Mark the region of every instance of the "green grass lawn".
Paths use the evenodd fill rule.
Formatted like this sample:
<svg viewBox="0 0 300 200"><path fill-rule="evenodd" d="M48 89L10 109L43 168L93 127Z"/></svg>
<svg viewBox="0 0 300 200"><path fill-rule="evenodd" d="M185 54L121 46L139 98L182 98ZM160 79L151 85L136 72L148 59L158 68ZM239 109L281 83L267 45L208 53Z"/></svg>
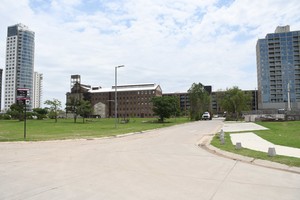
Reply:
<svg viewBox="0 0 300 200"><path fill-rule="evenodd" d="M270 130L259 131L255 131L256 134L261 137L277 145L289 146L290 147L300 148L300 121L291 121L289 122L260 122L256 124L258 124L270 129Z"/></svg>
<svg viewBox="0 0 300 200"><path fill-rule="evenodd" d="M33 141L56 140L82 138L96 138L100 137L113 136L126 133L137 132L170 126L177 124L188 122L189 120L186 118L167 119L165 123L157 123L155 118L131 118L129 122L125 124L119 123L117 130L115 127L115 118L109 119L88 119L88 121L83 124L82 119L77 119L77 123L74 123L73 119L58 119L57 123L53 120L50 119L46 120L27 120L26 127L26 141ZM0 120L0 141L24 141L24 122L15 120Z"/></svg>
<svg viewBox="0 0 300 200"><path fill-rule="evenodd" d="M289 122L259 122L258 124L263 126L269 128L269 130L257 131L252 131L261 137L275 144L280 145L293 147L300 148L300 121L293 121ZM211 143L214 146L220 149L242 155L258 159L268 160L284 164L291 166L295 166L300 167L300 158L290 157L285 156L277 155L273 157L268 156L267 153L263 152L256 151L244 148L237 150L235 149L235 145L233 145L230 138L230 134L235 134L233 133L225 133L225 140L226 142L223 146L220 142L218 135L214 137Z"/></svg>

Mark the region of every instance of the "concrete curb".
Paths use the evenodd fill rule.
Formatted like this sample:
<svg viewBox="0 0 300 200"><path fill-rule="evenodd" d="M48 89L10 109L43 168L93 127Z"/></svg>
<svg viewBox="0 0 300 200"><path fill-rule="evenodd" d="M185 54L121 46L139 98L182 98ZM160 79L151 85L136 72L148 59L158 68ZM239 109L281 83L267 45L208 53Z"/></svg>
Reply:
<svg viewBox="0 0 300 200"><path fill-rule="evenodd" d="M265 160L257 159L237 154L235 154L231 152L224 151L213 146L210 143L215 134L211 135L206 135L204 136L198 141L197 146L201 147L209 152L219 156L238 161L268 168L285 171L300 174L300 167L295 167L282 164Z"/></svg>

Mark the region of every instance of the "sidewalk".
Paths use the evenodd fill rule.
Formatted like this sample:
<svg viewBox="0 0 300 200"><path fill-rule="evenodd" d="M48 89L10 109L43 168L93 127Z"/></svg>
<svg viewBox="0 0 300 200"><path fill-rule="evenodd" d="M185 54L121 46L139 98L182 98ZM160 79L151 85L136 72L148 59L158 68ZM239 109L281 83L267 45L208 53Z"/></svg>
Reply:
<svg viewBox="0 0 300 200"><path fill-rule="evenodd" d="M300 158L300 150L299 148L295 148L278 145L276 145L262 138L251 132L246 132L248 133L238 133L232 134L230 135L232 143L232 144L236 144L237 142L241 142L242 146L242 147L255 150L258 151L264 152L268 152L269 147L275 147L276 154L280 155L289 156ZM226 132L238 132L245 131L262 130L266 130L268 129L262 126L261 126L254 123L236 122L224 122L223 131Z"/></svg>
<svg viewBox="0 0 300 200"><path fill-rule="evenodd" d="M254 123L250 122L224 122L223 129L224 132L237 132L246 131L263 130L268 130L268 128L264 127Z"/></svg>
<svg viewBox="0 0 300 200"><path fill-rule="evenodd" d="M248 133L242 133L232 134L230 135L232 143L235 144L238 142L241 142L242 147L255 150L258 151L264 152L268 152L269 147L274 147L277 155L281 155L295 157L300 158L300 149L298 148L288 147L279 145L275 145L272 143L262 138L251 132L246 132Z"/></svg>
<svg viewBox="0 0 300 200"><path fill-rule="evenodd" d="M264 127L251 122L224 122L223 128L222 128L224 132L237 132L231 135L231 139L233 144L237 142L241 142L242 147L264 152L268 152L268 147L275 147L276 154L281 155L290 156L300 158L300 149L296 148L282 146L278 145L274 145L274 144L261 138L255 134L250 131L259 130L268 130ZM254 164L266 167L288 171L296 173L300 173L300 167L292 167L282 164L265 160L256 159L240 155L225 151L219 149L211 145L210 146L210 142L211 138L204 137L199 141L199 145L208 149L209 150L226 157ZM237 133L239 132L243 132L248 131L250 132L244 133Z"/></svg>

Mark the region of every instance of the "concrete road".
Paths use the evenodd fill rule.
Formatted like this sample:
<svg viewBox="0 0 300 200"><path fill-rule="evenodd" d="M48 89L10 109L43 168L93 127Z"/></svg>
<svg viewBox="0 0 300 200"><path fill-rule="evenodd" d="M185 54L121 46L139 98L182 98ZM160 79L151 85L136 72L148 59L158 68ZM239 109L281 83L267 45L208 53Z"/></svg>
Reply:
<svg viewBox="0 0 300 200"><path fill-rule="evenodd" d="M222 121L213 121L196 122L124 137L108 139L38 142L0 143L0 200L7 199L11 200L20 199L24 200L65 199L80 200L84 199L127 200L161 200L203 199L208 200L257 199L300 200L300 174L293 173L271 169L236 161L214 155L200 148L195 144L204 135L215 133L222 127Z"/></svg>

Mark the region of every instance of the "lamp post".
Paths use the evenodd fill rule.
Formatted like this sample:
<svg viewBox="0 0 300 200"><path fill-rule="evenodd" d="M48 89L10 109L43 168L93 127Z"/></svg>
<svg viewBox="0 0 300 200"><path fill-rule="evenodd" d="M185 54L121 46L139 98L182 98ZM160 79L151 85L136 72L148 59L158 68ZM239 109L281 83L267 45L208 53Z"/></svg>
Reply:
<svg viewBox="0 0 300 200"><path fill-rule="evenodd" d="M291 111L291 105L290 92L290 83L289 81L287 86L288 96L288 106L287 110L290 111Z"/></svg>
<svg viewBox="0 0 300 200"><path fill-rule="evenodd" d="M116 66L115 69L115 128L117 128L117 114L118 116L117 111L117 104L118 106L117 99L117 69L122 67L126 67L123 65L119 65L121 66Z"/></svg>
<svg viewBox="0 0 300 200"><path fill-rule="evenodd" d="M257 114L257 99L256 101L257 97L257 91L255 87L254 93L255 99L254 97L255 103L254 107L255 105L255 114Z"/></svg>

